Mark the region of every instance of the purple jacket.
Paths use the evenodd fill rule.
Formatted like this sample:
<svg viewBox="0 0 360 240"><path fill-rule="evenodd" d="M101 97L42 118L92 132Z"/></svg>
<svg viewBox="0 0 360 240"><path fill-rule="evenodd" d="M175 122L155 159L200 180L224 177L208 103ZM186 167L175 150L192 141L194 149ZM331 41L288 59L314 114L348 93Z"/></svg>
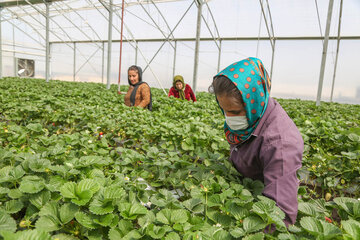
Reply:
<svg viewBox="0 0 360 240"><path fill-rule="evenodd" d="M297 193L299 184L296 173L301 167L302 156L304 145L302 137L296 126L278 102L271 98L269 98L268 106L256 129L248 140L238 145L230 145L230 159L239 173L246 177L264 182L265 187L263 191L263 195L276 201L278 207L286 213L286 217L284 221L287 226L295 223L298 209Z"/></svg>

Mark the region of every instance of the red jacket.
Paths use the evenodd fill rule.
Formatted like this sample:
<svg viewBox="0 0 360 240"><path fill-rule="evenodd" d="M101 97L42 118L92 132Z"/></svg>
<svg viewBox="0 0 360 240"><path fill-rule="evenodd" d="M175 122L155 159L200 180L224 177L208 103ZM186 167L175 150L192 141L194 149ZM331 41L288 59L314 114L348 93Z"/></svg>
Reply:
<svg viewBox="0 0 360 240"><path fill-rule="evenodd" d="M185 97L189 102L190 98L194 103L196 100L196 99L195 95L192 90L190 86L187 84L186 84L184 92L185 96ZM169 96L174 96L176 98L180 98L179 93L174 87L171 87L169 91L169 92L168 96L171 97Z"/></svg>

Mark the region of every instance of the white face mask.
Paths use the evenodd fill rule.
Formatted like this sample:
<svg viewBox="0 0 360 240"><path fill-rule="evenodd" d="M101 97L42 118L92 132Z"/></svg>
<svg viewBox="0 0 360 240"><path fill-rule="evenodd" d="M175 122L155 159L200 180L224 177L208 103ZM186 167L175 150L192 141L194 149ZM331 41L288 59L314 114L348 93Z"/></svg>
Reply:
<svg viewBox="0 0 360 240"><path fill-rule="evenodd" d="M247 128L248 128L249 125L247 121L247 117L245 116L229 116L225 115L225 120L228 126L233 130L243 130Z"/></svg>

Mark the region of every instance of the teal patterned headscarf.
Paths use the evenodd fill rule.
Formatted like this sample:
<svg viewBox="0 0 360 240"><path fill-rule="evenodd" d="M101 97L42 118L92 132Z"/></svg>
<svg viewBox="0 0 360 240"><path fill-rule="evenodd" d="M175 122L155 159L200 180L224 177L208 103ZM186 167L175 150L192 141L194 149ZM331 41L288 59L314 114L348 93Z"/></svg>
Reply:
<svg viewBox="0 0 360 240"><path fill-rule="evenodd" d="M224 69L214 77L223 75L230 79L239 90L241 94L244 105L249 126L247 129L241 130L234 130L230 129L226 122L224 124L224 129L227 140L230 144L237 144L246 141L256 128L266 109L268 104L271 85L271 81L260 59L249 57L249 58L233 63Z"/></svg>

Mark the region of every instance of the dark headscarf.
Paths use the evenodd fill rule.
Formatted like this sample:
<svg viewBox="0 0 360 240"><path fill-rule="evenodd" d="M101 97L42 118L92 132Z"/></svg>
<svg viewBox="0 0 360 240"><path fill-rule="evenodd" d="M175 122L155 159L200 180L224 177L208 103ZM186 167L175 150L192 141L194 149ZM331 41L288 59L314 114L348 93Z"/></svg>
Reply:
<svg viewBox="0 0 360 240"><path fill-rule="evenodd" d="M128 77L128 81L129 85L134 86L140 85L142 82L142 71L141 67L134 65L133 65L129 67L128 71L132 70L137 71L139 78L139 82L133 85L129 79Z"/></svg>
<svg viewBox="0 0 360 240"><path fill-rule="evenodd" d="M130 97L130 101L132 106L134 106L135 102L135 98L138 87L142 84L148 84L142 81L142 72L143 74L141 67L134 65L133 65L129 67L128 71L132 70L137 71L139 78L139 82L135 84L132 84L128 76L128 81L129 85L134 87L134 89L131 94ZM148 106L147 107L151 112L152 110L152 95L150 90L150 102Z"/></svg>

